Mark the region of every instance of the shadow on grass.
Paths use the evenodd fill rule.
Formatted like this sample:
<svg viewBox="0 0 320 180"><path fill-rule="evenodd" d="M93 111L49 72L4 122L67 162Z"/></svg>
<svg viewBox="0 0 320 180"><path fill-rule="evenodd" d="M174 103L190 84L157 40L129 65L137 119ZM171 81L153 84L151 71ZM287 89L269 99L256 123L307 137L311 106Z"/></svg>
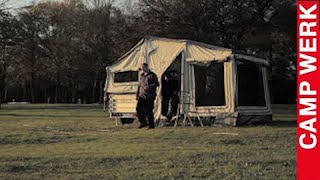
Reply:
<svg viewBox="0 0 320 180"><path fill-rule="evenodd" d="M19 114L11 113L3 114L1 113L0 115L2 116L6 116L21 117L45 117L49 118L47 117L54 118L65 118L63 117L67 118L74 117L89 118L96 117L94 118L99 117L106 117L104 116L91 116L75 115L49 115L45 114L43 115L39 115L29 114L31 115L25 114Z"/></svg>
<svg viewBox="0 0 320 180"><path fill-rule="evenodd" d="M265 124L266 126L279 127L296 127L297 125L297 121L293 120L294 121L272 121Z"/></svg>
<svg viewBox="0 0 320 180"><path fill-rule="evenodd" d="M242 125L237 127L243 127L245 128L252 127L252 128L260 126L268 126L273 127L284 128L289 127L287 128L293 127L291 128L296 127L297 127L297 121L295 120L288 121L276 120L272 120L274 121L266 122L258 122L253 124L247 125Z"/></svg>
<svg viewBox="0 0 320 180"><path fill-rule="evenodd" d="M117 169L116 167L120 167L122 163L125 164L131 164L138 161L140 163L145 161L144 157L140 156L132 157L127 156L123 157L81 157L77 158L71 157L67 157L60 157L50 158L46 157L38 158L29 158L31 159L20 158L4 159L0 158L0 161L4 161L4 164L1 164L0 167L3 166L2 172L15 173L32 173L37 172L58 173L67 174L69 175L76 172L81 173L82 171L87 172L91 171L115 168L114 170L116 173ZM113 178L103 178L106 179L115 179ZM111 174L107 174L108 176Z"/></svg>
<svg viewBox="0 0 320 180"><path fill-rule="evenodd" d="M45 105L39 104L32 104L28 105L6 105L2 106L2 110L10 111L11 110L64 110L89 109L102 109L102 105L98 104L80 104L82 105L74 104L68 104L62 105L56 104L58 105L52 104L47 104L49 105L43 104Z"/></svg>
<svg viewBox="0 0 320 180"><path fill-rule="evenodd" d="M21 136L9 135L2 138L0 138L0 145L21 145L26 144L30 145L41 144L45 144L64 143L85 143L97 140L95 138L85 137L80 138L77 136L66 135L44 136L33 136L29 137Z"/></svg>

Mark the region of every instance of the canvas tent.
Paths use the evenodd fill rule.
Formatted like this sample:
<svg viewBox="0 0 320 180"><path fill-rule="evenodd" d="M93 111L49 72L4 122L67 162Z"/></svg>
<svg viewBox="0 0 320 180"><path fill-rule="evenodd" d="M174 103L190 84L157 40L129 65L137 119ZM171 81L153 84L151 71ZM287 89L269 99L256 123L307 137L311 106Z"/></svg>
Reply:
<svg viewBox="0 0 320 180"><path fill-rule="evenodd" d="M147 62L150 68L157 76L160 83L164 73L170 70L175 70L179 77L180 91L187 94L182 97L180 104L180 111L183 107L190 116L199 116L202 118L214 118L216 122L226 123L236 125L265 121L271 120L271 110L266 67L270 64L266 60L250 56L238 54L234 53L232 49L225 48L188 40L181 40L153 37L147 37L142 40L114 64L106 68L107 72L105 91L109 96L109 109L112 116L123 118L129 118L134 117L136 102L135 97L138 85L139 69L142 63ZM159 98L161 87L161 83L157 91L158 96L155 101L155 106L154 111L156 120L162 118L161 111L161 98Z"/></svg>

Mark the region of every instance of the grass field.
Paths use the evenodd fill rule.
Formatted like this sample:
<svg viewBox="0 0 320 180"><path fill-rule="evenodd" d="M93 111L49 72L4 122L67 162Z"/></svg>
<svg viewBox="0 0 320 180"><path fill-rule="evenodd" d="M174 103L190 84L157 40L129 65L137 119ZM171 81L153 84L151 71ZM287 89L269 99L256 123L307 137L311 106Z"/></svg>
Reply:
<svg viewBox="0 0 320 180"><path fill-rule="evenodd" d="M153 130L137 129L137 124L121 126L116 127L114 120L108 118L99 105L4 105L0 113L0 179L41 179L45 178L56 179L112 179L116 178L125 179L197 179L201 178L216 179L295 179L296 175L296 114L294 105L273 105L274 122L268 125L240 127L170 128L157 128Z"/></svg>

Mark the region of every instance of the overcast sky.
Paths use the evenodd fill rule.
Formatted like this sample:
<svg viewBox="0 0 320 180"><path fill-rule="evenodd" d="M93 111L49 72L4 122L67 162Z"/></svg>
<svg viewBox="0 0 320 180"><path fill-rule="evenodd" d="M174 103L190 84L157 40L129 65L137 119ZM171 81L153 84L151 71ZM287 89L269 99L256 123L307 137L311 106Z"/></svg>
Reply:
<svg viewBox="0 0 320 180"><path fill-rule="evenodd" d="M9 6L14 8L18 8L29 5L30 4L35 1L36 2L40 1L38 0L11 0L6 4Z"/></svg>
<svg viewBox="0 0 320 180"><path fill-rule="evenodd" d="M45 0L8 0L10 1L6 4L10 7L15 8L19 8L30 5L31 4L34 2L40 2ZM122 5L124 1L128 1L126 0L116 0L115 3L116 6L120 6Z"/></svg>

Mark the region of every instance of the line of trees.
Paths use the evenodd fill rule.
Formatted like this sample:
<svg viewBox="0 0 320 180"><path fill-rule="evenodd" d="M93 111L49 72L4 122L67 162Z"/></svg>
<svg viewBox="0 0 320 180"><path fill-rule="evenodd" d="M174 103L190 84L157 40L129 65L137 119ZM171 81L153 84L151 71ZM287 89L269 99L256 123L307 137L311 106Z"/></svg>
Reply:
<svg viewBox="0 0 320 180"><path fill-rule="evenodd" d="M295 56L296 49L295 6L292 0L277 1L265 0L258 1L254 0L196 0L138 0L125 4L119 8L113 0L81 0L43 1L18 10L10 10L6 5L8 0L0 0L0 101L20 101L62 103L74 103L81 99L89 103L102 102L105 79L105 68L133 46L140 39L147 35L175 38L191 39L236 49L269 59L271 63L270 78L277 79L294 78Z"/></svg>

